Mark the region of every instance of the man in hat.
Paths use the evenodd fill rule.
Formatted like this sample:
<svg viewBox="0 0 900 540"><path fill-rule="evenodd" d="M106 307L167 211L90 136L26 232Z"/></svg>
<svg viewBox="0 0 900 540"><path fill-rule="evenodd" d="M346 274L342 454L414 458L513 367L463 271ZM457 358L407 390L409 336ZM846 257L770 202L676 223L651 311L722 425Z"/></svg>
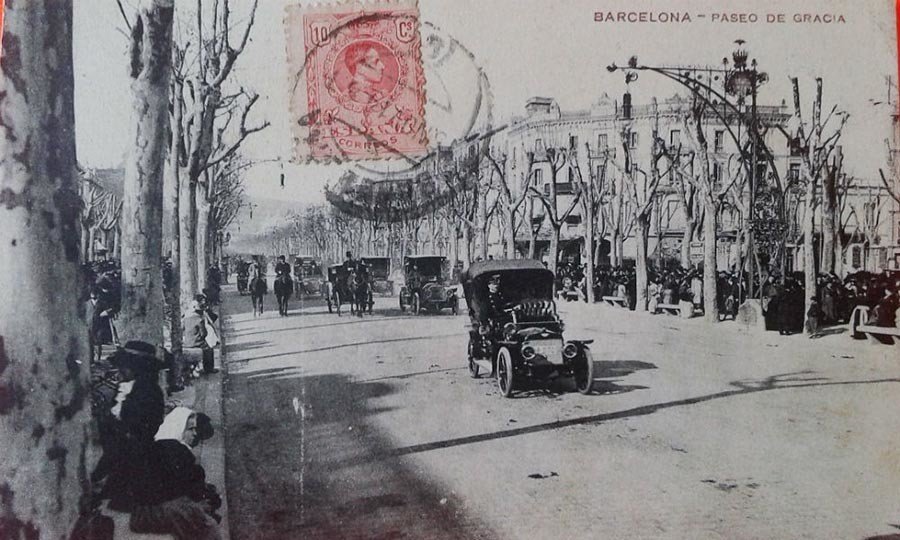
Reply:
<svg viewBox="0 0 900 540"><path fill-rule="evenodd" d="M291 271L291 267L286 261L286 256L282 255L278 257L278 261L275 266L275 272L276 276L286 275L290 277Z"/></svg>
<svg viewBox="0 0 900 540"><path fill-rule="evenodd" d="M487 286L488 292L487 299L487 314L489 318L497 318L503 315L506 302L500 290L500 274L494 274L489 279Z"/></svg>

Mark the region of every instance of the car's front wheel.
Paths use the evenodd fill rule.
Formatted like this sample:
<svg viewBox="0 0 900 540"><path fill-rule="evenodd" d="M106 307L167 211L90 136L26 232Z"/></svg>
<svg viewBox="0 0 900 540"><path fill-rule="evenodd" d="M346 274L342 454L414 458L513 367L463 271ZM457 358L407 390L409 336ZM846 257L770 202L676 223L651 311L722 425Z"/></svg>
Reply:
<svg viewBox="0 0 900 540"><path fill-rule="evenodd" d="M593 382L593 373L594 369L592 356L589 349L584 347L581 355L573 369L574 382L577 390L581 393L586 395L591 393Z"/></svg>
<svg viewBox="0 0 900 540"><path fill-rule="evenodd" d="M505 346L499 350L497 360L496 373L498 388L504 397L511 397L513 388L513 367L511 354Z"/></svg>

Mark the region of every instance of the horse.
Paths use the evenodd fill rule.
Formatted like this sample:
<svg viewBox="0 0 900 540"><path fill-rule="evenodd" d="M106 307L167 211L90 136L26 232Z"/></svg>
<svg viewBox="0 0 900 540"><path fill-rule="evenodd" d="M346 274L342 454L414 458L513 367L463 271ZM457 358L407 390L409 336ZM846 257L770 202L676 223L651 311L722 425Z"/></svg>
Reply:
<svg viewBox="0 0 900 540"><path fill-rule="evenodd" d="M293 282L291 278L288 274L280 274L274 281L273 289L278 303L280 315L285 316L288 314L288 303L293 291Z"/></svg>
<svg viewBox="0 0 900 540"><path fill-rule="evenodd" d="M364 272L355 273L351 288L351 302L352 310L360 317L368 310L371 315L372 311L372 295L371 284L367 276Z"/></svg>
<svg viewBox="0 0 900 540"><path fill-rule="evenodd" d="M268 292L267 282L265 277L256 275L251 281L249 287L253 307L254 317L262 314L264 310L264 297Z"/></svg>

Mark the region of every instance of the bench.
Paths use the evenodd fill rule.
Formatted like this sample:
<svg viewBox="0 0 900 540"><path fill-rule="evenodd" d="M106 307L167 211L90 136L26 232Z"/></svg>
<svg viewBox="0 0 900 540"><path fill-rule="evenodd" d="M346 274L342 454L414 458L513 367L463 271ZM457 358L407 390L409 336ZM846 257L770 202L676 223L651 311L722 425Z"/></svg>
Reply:
<svg viewBox="0 0 900 540"><path fill-rule="evenodd" d="M894 344L900 343L900 328L896 327L886 327L871 325L867 324L870 310L867 306L856 306L853 311L850 318L850 334L852 338L859 339L866 337L870 342L883 344L892 340ZM876 336L883 336L882 340Z"/></svg>
<svg viewBox="0 0 900 540"><path fill-rule="evenodd" d="M681 315L681 309L678 304L665 304L659 303L661 304L657 304L657 310L670 315Z"/></svg>
<svg viewBox="0 0 900 540"><path fill-rule="evenodd" d="M618 307L627 308L626 299L622 297L614 296L603 296L602 299L603 301L612 306Z"/></svg>

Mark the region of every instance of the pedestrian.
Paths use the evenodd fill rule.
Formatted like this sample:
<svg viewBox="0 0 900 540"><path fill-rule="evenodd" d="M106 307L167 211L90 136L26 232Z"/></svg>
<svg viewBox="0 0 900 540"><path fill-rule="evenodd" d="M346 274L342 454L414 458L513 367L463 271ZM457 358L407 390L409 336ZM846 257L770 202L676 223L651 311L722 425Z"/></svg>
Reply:
<svg viewBox="0 0 900 540"><path fill-rule="evenodd" d="M200 348L202 356L202 374L214 374L219 372L214 366L214 347L218 344L219 340L208 312L204 307L201 300L196 299L192 301L191 312L186 315L183 324L186 340L190 347Z"/></svg>
<svg viewBox="0 0 900 540"><path fill-rule="evenodd" d="M818 337L819 322L822 314L819 304L815 297L811 297L810 300L810 304L806 314L806 326L807 332L810 338Z"/></svg>

